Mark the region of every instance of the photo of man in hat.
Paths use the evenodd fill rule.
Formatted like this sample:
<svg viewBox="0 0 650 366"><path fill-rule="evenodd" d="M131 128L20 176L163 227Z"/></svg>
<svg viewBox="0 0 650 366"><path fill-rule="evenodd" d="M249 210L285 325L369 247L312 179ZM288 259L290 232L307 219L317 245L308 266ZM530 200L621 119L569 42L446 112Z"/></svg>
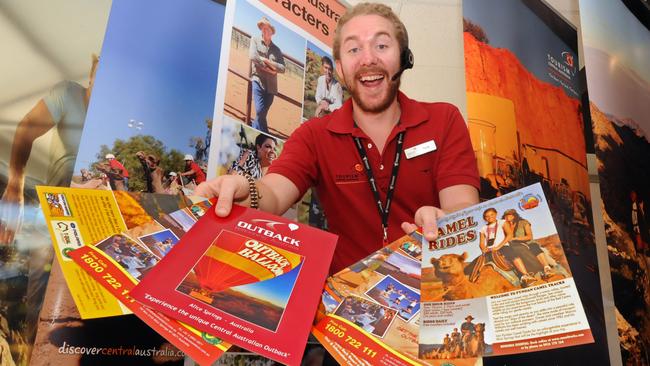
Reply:
<svg viewBox="0 0 650 366"><path fill-rule="evenodd" d="M474 318L471 316L473 315L469 315L465 318L465 322L461 324L461 332L464 336L465 333L469 333L473 335L475 332L475 325L472 321Z"/></svg>
<svg viewBox="0 0 650 366"><path fill-rule="evenodd" d="M267 17L263 16L257 23L257 27L261 31L261 35L251 37L249 52L249 57L251 61L251 70L252 94L255 106L256 117L251 126L263 132L268 133L267 115L275 96L278 92L278 86L277 73L285 73L285 65L283 53L277 45L273 43L272 38L275 33L275 28L271 23Z"/></svg>

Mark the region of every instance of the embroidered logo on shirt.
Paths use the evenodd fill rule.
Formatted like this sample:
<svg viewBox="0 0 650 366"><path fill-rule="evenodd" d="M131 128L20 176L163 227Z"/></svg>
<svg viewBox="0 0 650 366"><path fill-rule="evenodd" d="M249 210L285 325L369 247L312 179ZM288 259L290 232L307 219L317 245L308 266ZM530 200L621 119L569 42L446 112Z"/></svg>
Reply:
<svg viewBox="0 0 650 366"><path fill-rule="evenodd" d="M335 174L335 183L339 184L342 183L354 183L359 182L361 181L363 177L361 174L356 173L352 173L350 174Z"/></svg>

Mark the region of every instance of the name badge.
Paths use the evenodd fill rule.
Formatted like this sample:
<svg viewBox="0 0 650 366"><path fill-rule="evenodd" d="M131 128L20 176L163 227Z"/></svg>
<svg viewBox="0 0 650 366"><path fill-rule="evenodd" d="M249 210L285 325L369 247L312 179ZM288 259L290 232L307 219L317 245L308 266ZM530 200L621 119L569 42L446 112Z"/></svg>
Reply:
<svg viewBox="0 0 650 366"><path fill-rule="evenodd" d="M437 147L434 141L435 140L431 140L412 147L405 150L405 155L407 159L410 159L424 154L433 151L437 150Z"/></svg>

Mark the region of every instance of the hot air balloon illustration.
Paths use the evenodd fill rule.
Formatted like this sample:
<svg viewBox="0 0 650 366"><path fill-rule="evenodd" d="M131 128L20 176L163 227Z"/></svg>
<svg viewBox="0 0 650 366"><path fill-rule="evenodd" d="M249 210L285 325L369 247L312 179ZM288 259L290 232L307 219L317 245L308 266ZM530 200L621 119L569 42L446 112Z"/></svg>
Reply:
<svg viewBox="0 0 650 366"><path fill-rule="evenodd" d="M225 290L232 287L268 280L287 273L302 263L302 256L297 254L236 233L224 230L212 243L193 269L200 288L191 291L190 295L205 302L212 303L211 294Z"/></svg>

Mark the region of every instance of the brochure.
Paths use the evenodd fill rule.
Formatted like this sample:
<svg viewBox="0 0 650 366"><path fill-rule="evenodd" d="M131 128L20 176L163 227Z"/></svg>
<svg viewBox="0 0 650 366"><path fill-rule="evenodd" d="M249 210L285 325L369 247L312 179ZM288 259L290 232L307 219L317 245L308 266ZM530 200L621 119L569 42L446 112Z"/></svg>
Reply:
<svg viewBox="0 0 650 366"><path fill-rule="evenodd" d="M180 224L174 227L172 218L192 215L197 218L212 206L209 201L203 201L181 210L171 213L165 227L159 224L135 227L124 233L111 236L93 246L85 246L69 252L69 256L84 270L137 316L171 343L187 354L200 365L211 365L231 346L217 338L183 324L136 302L129 296L129 292L139 283L138 279L164 257L178 241L182 233L179 229Z"/></svg>
<svg viewBox="0 0 650 366"><path fill-rule="evenodd" d="M322 301L312 333L328 351L340 364L353 365L436 365L444 363L438 360L418 361L418 340L420 317L421 246L422 236L417 232L401 238L353 265L328 278L322 297ZM478 364L476 358L453 361L456 366Z"/></svg>
<svg viewBox="0 0 650 366"><path fill-rule="evenodd" d="M321 287L326 278L336 242L334 235L263 212L235 205L227 218L218 218L213 210L208 210L194 226L129 294L145 305L226 341L284 364L297 365L301 359L317 306Z"/></svg>
<svg viewBox="0 0 650 366"><path fill-rule="evenodd" d="M573 279L545 197L540 184L535 184L446 216L438 221L438 239L422 246L421 313L419 343L419 357L423 359L438 359L493 356L546 350L594 342L593 338Z"/></svg>
<svg viewBox="0 0 650 366"><path fill-rule="evenodd" d="M36 186L37 192L50 233L56 256L61 266L66 281L82 319L94 318L130 314L130 310L119 302L112 294L97 283L84 271L73 262L69 252L80 247L93 244L111 235L120 233L137 226L158 224L166 213L176 211L191 204L190 199L182 196L158 194L150 194L120 191L95 190L75 188Z"/></svg>

